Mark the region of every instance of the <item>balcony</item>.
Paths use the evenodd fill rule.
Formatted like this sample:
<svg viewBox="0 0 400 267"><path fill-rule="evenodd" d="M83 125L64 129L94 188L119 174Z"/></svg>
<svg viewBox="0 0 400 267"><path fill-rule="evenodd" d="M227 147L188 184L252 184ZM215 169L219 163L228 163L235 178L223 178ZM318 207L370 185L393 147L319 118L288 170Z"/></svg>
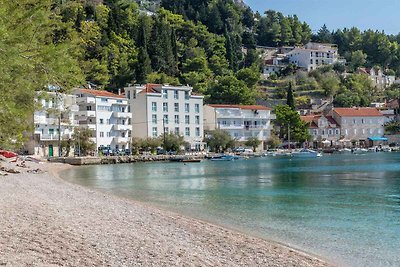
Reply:
<svg viewBox="0 0 400 267"><path fill-rule="evenodd" d="M128 137L114 137L114 142L118 144L125 144L129 142L130 140L130 138Z"/></svg>
<svg viewBox="0 0 400 267"><path fill-rule="evenodd" d="M59 136L58 134L41 134L40 136L40 140L43 141L47 141L58 140Z"/></svg>
<svg viewBox="0 0 400 267"><path fill-rule="evenodd" d="M76 102L78 103L76 104L95 104L96 102L94 97L81 97L77 98Z"/></svg>
<svg viewBox="0 0 400 267"><path fill-rule="evenodd" d="M219 124L219 128L222 129L243 129L244 127L244 125L240 125L228 124L230 125Z"/></svg>
<svg viewBox="0 0 400 267"><path fill-rule="evenodd" d="M79 117L90 117L95 118L96 116L96 112L94 111L78 111L77 113L76 111L76 116Z"/></svg>
<svg viewBox="0 0 400 267"><path fill-rule="evenodd" d="M126 131L131 129L130 125L118 124L114 124L113 126L113 130L118 131Z"/></svg>
<svg viewBox="0 0 400 267"><path fill-rule="evenodd" d="M112 115L114 116L112 117L119 118L131 118L132 116L133 115L129 112L126 112L114 111Z"/></svg>

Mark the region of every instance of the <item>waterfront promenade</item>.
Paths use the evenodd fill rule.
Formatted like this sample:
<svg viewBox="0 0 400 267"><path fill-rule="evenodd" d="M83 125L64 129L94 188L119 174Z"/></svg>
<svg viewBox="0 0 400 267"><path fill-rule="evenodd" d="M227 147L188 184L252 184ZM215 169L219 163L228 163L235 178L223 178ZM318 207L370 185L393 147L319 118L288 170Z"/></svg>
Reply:
<svg viewBox="0 0 400 267"><path fill-rule="evenodd" d="M106 194L69 183L56 176L58 172L68 166L55 163L46 163L39 166L47 172L36 174L29 174L25 171L19 174L11 174L0 177L0 257L0 265L13 266L47 266L52 265L75 266L253 266L331 266L318 258L275 243L252 237L224 228L140 203Z"/></svg>

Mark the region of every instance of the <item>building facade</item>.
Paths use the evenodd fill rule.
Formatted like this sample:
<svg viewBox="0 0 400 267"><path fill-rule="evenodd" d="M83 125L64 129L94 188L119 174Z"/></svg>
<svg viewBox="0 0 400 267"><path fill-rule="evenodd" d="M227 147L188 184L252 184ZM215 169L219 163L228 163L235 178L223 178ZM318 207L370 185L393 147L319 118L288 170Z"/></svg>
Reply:
<svg viewBox="0 0 400 267"><path fill-rule="evenodd" d="M130 148L132 125L131 126L132 114L128 102L124 95L118 95L103 90L85 89L77 89L75 92L77 99L77 105L79 106L79 110L76 114L75 118L79 123L79 127L89 129L92 131L92 141L96 143L97 150L100 151L105 149L117 152Z"/></svg>
<svg viewBox="0 0 400 267"><path fill-rule="evenodd" d="M310 115L306 116L301 116L301 120L309 124L309 133L312 139L310 141L312 147L316 147L333 146L339 145L339 141L341 138L341 134L340 125L334 120L332 116L316 115Z"/></svg>
<svg viewBox="0 0 400 267"><path fill-rule="evenodd" d="M60 143L65 140L71 139L74 129L78 124L74 117L79 108L76 104L76 96L72 95L64 94L53 91L37 93L36 101L39 107L33 114L33 122L34 128L33 133L24 147L25 153L42 157L51 157L61 155L60 147Z"/></svg>
<svg viewBox="0 0 400 267"><path fill-rule="evenodd" d="M212 104L204 106L205 130L212 130L219 129L227 131L231 136L231 137L240 142L245 142L251 137L256 137L263 143L259 146L263 146L265 141L271 137L271 133L272 127L271 120L275 119L275 115L271 114L271 109L260 105L222 105Z"/></svg>
<svg viewBox="0 0 400 267"><path fill-rule="evenodd" d="M310 71L314 70L319 67L325 65L330 65L334 64L339 61L338 54L338 50L337 46L333 44L329 44L315 43L310 42L303 47L297 47L291 51L286 54L287 57L290 63L292 63L305 70Z"/></svg>
<svg viewBox="0 0 400 267"><path fill-rule="evenodd" d="M374 108L358 108L335 108L330 112L333 118L340 126L341 134L342 138L348 140L355 141L361 144L367 144L369 139L372 139L378 137L382 137L384 134L384 125L385 117L378 109Z"/></svg>
<svg viewBox="0 0 400 267"><path fill-rule="evenodd" d="M396 79L397 78L393 75L387 75L379 68L359 68L357 72L361 74L363 74L368 75L368 76L372 82L373 86L377 87L379 89L384 89L391 86L391 85L395 83Z"/></svg>
<svg viewBox="0 0 400 267"><path fill-rule="evenodd" d="M155 84L140 85L130 86L125 88L125 94L130 104L130 108L133 112L132 119L133 126L132 137L145 138L151 137L155 138L167 133L183 136L185 141L190 145L185 149L196 151L204 150L203 135L204 130L203 123L203 96L194 93L192 87L186 86L175 86Z"/></svg>

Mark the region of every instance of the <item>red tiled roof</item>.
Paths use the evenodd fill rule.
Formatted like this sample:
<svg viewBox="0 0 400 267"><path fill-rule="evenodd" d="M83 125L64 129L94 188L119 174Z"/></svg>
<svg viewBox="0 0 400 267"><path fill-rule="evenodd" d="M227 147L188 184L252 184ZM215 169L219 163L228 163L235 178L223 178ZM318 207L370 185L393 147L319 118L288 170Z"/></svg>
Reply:
<svg viewBox="0 0 400 267"><path fill-rule="evenodd" d="M119 95L103 90L85 89L79 89L81 93L89 94L95 96L105 97L120 98L125 98L125 96L123 95Z"/></svg>
<svg viewBox="0 0 400 267"><path fill-rule="evenodd" d="M209 106L213 107L214 108L236 108L250 110L270 110L272 109L264 106L258 105L239 105L221 104L210 104Z"/></svg>
<svg viewBox="0 0 400 267"><path fill-rule="evenodd" d="M356 107L358 108L334 108L333 111L334 112L338 114L339 116L344 117L379 117L384 115L377 109L375 108L360 108Z"/></svg>
<svg viewBox="0 0 400 267"><path fill-rule="evenodd" d="M302 121L309 123L313 122L315 120L319 120L317 119L321 116L308 115L306 116L302 116L300 117Z"/></svg>
<svg viewBox="0 0 400 267"><path fill-rule="evenodd" d="M319 115L308 115L306 116L302 116L300 117L302 121L303 121L310 124L310 128L318 128L318 120L323 116ZM332 116L324 116L327 120L330 123L328 124L339 126L339 125Z"/></svg>
<svg viewBox="0 0 400 267"><path fill-rule="evenodd" d="M159 84L146 84L145 87L146 88L139 93L140 94L155 93L161 93L157 91L153 88L158 87L162 86Z"/></svg>

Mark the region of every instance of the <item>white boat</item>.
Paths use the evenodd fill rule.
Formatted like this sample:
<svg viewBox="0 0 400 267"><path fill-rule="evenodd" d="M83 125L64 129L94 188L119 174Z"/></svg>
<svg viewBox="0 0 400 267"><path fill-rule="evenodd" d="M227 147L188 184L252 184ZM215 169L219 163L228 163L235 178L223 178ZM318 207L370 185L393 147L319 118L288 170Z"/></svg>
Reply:
<svg viewBox="0 0 400 267"><path fill-rule="evenodd" d="M316 151L309 149L302 149L302 150L295 152L292 153L292 157L299 158L314 158L321 157L322 155L322 154Z"/></svg>
<svg viewBox="0 0 400 267"><path fill-rule="evenodd" d="M345 148L337 150L340 152L338 153L349 154L347 153L352 153L352 150L348 148Z"/></svg>
<svg viewBox="0 0 400 267"><path fill-rule="evenodd" d="M362 148L353 148L352 151L353 154L363 154L368 153L368 149Z"/></svg>

